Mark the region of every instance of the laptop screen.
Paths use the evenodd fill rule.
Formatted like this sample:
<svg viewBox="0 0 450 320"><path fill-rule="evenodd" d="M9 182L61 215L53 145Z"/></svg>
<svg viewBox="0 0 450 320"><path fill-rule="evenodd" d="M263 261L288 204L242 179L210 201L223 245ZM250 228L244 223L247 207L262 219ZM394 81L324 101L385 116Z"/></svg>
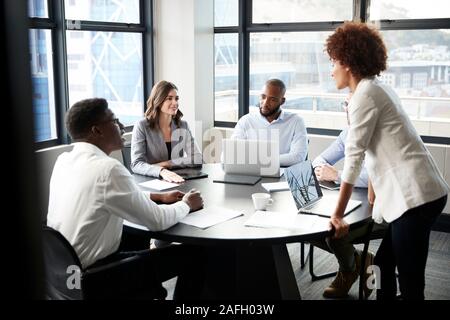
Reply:
<svg viewBox="0 0 450 320"><path fill-rule="evenodd" d="M291 192L298 210L309 204L317 200L323 196L323 195L316 177L310 161L305 161L300 163L296 164L285 169L285 176L289 186Z"/></svg>
<svg viewBox="0 0 450 320"><path fill-rule="evenodd" d="M222 162L225 173L232 174L239 174L261 176L274 176L279 177L280 173L279 146L278 140L267 140L223 139L222 142L222 149L223 153Z"/></svg>

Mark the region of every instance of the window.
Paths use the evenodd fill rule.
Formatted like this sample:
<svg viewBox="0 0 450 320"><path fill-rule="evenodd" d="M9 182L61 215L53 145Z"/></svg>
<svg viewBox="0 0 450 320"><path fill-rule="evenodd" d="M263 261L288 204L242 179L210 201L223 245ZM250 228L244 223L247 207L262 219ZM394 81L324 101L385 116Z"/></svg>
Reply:
<svg viewBox="0 0 450 320"><path fill-rule="evenodd" d="M217 10L225 1L215 0L216 84L215 125L233 127L238 118L249 112L257 112L260 90L267 79L275 77L284 81L287 87L285 108L301 114L309 128L320 129L341 129L347 124L340 104L349 92L336 90L331 74L331 67L327 55L324 51L326 38L335 28L346 20L371 21L380 28L388 49L388 69L380 75L379 79L396 90L406 111L416 125L421 135L445 136L444 132L437 132L432 124L439 121L439 128L450 128L450 44L450 19L446 0L415 1L403 0L378 0L364 1L354 0L320 1L298 0L242 0L237 3L240 18L227 22L226 10ZM233 76L228 78L228 96L222 86L225 81L224 60L217 55L224 52L237 52L237 57L233 57L238 63L228 62L228 66L233 65ZM229 37L233 36L234 41L225 41L225 34ZM230 110L227 116L225 110Z"/></svg>
<svg viewBox="0 0 450 320"><path fill-rule="evenodd" d="M219 121L237 122L238 118L238 63L238 38L237 34L216 34L215 39L215 75L214 80L215 96L215 119Z"/></svg>
<svg viewBox="0 0 450 320"><path fill-rule="evenodd" d="M372 20L395 19L420 19L443 18L449 18L449 5L448 0L438 0L416 1L412 2L411 0L371 0L370 11L370 17Z"/></svg>
<svg viewBox="0 0 450 320"><path fill-rule="evenodd" d="M142 34L128 33L98 32L82 31L85 35L79 39L71 37L72 32L78 33L81 31L68 31L67 42L69 96L69 105L73 105L74 103L87 97L101 97L107 99L110 108L125 126L131 126L142 117L144 101L143 84L142 43Z"/></svg>
<svg viewBox="0 0 450 320"><path fill-rule="evenodd" d="M450 121L450 79L444 75L450 64L450 30L440 29L432 30L395 30L382 32L388 51L388 69L381 76L382 81L392 86L402 100L403 106L412 119L425 119L429 118L446 120ZM384 81L384 74L391 74L398 78L398 82L394 81L392 83Z"/></svg>
<svg viewBox="0 0 450 320"><path fill-rule="evenodd" d="M215 23L214 21L216 27L233 26L238 26L238 0L215 0L214 5L214 11Z"/></svg>
<svg viewBox="0 0 450 320"><path fill-rule="evenodd" d="M313 1L307 0L298 0L294 1L290 0L258 0L252 2L253 8L252 15L253 19L253 23L285 23L302 22L325 21L337 21L352 20L352 8L353 4L352 0L336 0L332 1L326 0L317 0Z"/></svg>
<svg viewBox="0 0 450 320"><path fill-rule="evenodd" d="M29 0L28 3L28 11L29 17L48 18L47 0Z"/></svg>
<svg viewBox="0 0 450 320"><path fill-rule="evenodd" d="M69 1L65 0L65 6L66 18L70 20L82 20L95 21L110 22L133 23L139 23L139 0L88 0L90 1L82 0L73 0Z"/></svg>
<svg viewBox="0 0 450 320"><path fill-rule="evenodd" d="M271 78L277 78L283 81L287 87L284 109L299 110L318 110L341 111L342 94L337 91L333 80L330 76L331 72L331 66L328 57L324 52L323 44L330 32L285 32L281 33L250 33L250 112L258 110L261 89L266 81Z"/></svg>
<svg viewBox="0 0 450 320"><path fill-rule="evenodd" d="M30 45L33 87L34 92L33 97L37 148L69 142L63 119L69 107L79 100L94 97L102 97L107 99L110 107L127 127L127 131L143 115L145 98L149 93L153 80L153 71L149 59L153 50L151 41L146 36L146 25L151 25L149 13L153 1L127 0L68 0L64 1L28 0L30 21ZM62 29L61 25L55 21L66 20L66 29Z"/></svg>
<svg viewBox="0 0 450 320"><path fill-rule="evenodd" d="M31 29L29 33L30 45L31 71L33 95L33 105L35 117L35 137L36 141L45 141L57 138L56 123L56 111L55 106L54 83L52 52L51 31L40 29Z"/></svg>

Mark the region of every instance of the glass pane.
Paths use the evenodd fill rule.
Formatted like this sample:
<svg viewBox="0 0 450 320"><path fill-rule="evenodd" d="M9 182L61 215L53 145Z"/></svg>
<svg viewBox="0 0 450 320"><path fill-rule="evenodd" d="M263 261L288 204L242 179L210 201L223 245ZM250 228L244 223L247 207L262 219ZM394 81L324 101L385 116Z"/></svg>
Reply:
<svg viewBox="0 0 450 320"><path fill-rule="evenodd" d="M48 16L47 0L28 0L28 13L29 17L49 18L48 17Z"/></svg>
<svg viewBox="0 0 450 320"><path fill-rule="evenodd" d="M214 15L215 19L214 24L216 27L227 26L238 26L238 0L214 0Z"/></svg>
<svg viewBox="0 0 450 320"><path fill-rule="evenodd" d="M370 20L393 19L412 19L435 18L450 18L450 5L448 0L434 0L422 1L400 0L371 0L370 7Z"/></svg>
<svg viewBox="0 0 450 320"><path fill-rule="evenodd" d="M54 81L53 70L52 53L51 30L43 30L31 29L29 33L30 46L31 70L33 93L33 104L35 124L35 140L38 142L57 138L56 127L56 119L54 93Z"/></svg>
<svg viewBox="0 0 450 320"><path fill-rule="evenodd" d="M287 87L284 109L303 110L317 110L342 112L341 103L345 97L347 91L338 91L331 76L331 66L328 55L324 51L324 44L329 32L287 32L283 33L254 33L250 35L250 112L258 112L259 96L264 83L271 78L281 79Z"/></svg>
<svg viewBox="0 0 450 320"><path fill-rule="evenodd" d="M111 22L134 23L140 23L139 6L139 0L88 0L90 1L82 0L65 0L65 8L66 18L70 20L85 20Z"/></svg>
<svg viewBox="0 0 450 320"><path fill-rule="evenodd" d="M216 34L215 37L215 99L215 121L225 121L236 122L238 119L238 40L238 34Z"/></svg>
<svg viewBox="0 0 450 320"><path fill-rule="evenodd" d="M144 110L143 91L142 35L134 33L67 31L67 55L70 105L82 99L94 97L101 97L107 99L110 107L124 125L133 125L138 120L142 118Z"/></svg>
<svg viewBox="0 0 450 320"><path fill-rule="evenodd" d="M335 21L352 20L353 4L352 0L272 0L255 0L253 3L253 23L277 23L300 22Z"/></svg>
<svg viewBox="0 0 450 320"><path fill-rule="evenodd" d="M402 100L405 111L414 119L423 118L450 118L450 30L408 30L406 31L386 31L382 32L388 51L388 69L380 76L380 80L393 87Z"/></svg>

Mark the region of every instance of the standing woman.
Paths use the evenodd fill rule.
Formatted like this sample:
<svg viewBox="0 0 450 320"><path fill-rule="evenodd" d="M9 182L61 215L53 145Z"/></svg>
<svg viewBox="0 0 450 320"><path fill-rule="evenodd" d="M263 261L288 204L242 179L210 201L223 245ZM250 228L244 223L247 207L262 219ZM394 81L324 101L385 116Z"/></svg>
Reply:
<svg viewBox="0 0 450 320"><path fill-rule="evenodd" d="M202 156L195 142L187 123L181 119L183 115L179 108L179 103L178 88L172 83L165 81L159 81L152 89L151 94L147 102L147 109L145 113L145 119L139 121L134 127L132 135L131 156L131 168L134 173L155 177L160 177L166 181L179 183L184 181L182 177L168 169L179 167L192 167L202 164Z"/></svg>
<svg viewBox="0 0 450 320"><path fill-rule="evenodd" d="M389 223L389 228L375 257L375 264L380 267L381 275L380 288L377 292L377 299L395 299L397 290L395 268L398 268L400 291L403 299L424 299L425 269L428 252L430 229L434 222L445 206L449 189L432 158L401 105L400 99L391 88L379 82L375 77L385 70L387 57L386 48L378 31L364 23L345 22L327 39L326 49L333 63L332 75L338 89L349 88L353 94L348 107L350 125L346 142L345 161L338 204L330 220L335 230L334 237L340 238L348 234L348 225L343 218L344 210L352 193L352 189L360 172L365 155L369 177L369 201L373 206L373 218L378 224L384 220Z"/></svg>

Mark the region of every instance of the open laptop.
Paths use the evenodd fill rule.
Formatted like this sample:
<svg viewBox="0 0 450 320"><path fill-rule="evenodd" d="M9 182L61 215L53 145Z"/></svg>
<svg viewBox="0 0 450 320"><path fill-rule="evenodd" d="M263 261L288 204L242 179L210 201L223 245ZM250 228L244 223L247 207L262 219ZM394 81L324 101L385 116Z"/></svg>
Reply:
<svg viewBox="0 0 450 320"><path fill-rule="evenodd" d="M280 167L279 144L278 140L254 140L232 139L222 139L222 160L224 172L227 174L236 174L269 177L280 177Z"/></svg>
<svg viewBox="0 0 450 320"><path fill-rule="evenodd" d="M337 205L338 199L338 195L334 196L323 195L310 161L304 161L285 169L285 176L288 182L289 187L299 212L320 215L318 216L330 217L333 213ZM344 215L348 214L360 205L361 205L361 201L349 200Z"/></svg>

